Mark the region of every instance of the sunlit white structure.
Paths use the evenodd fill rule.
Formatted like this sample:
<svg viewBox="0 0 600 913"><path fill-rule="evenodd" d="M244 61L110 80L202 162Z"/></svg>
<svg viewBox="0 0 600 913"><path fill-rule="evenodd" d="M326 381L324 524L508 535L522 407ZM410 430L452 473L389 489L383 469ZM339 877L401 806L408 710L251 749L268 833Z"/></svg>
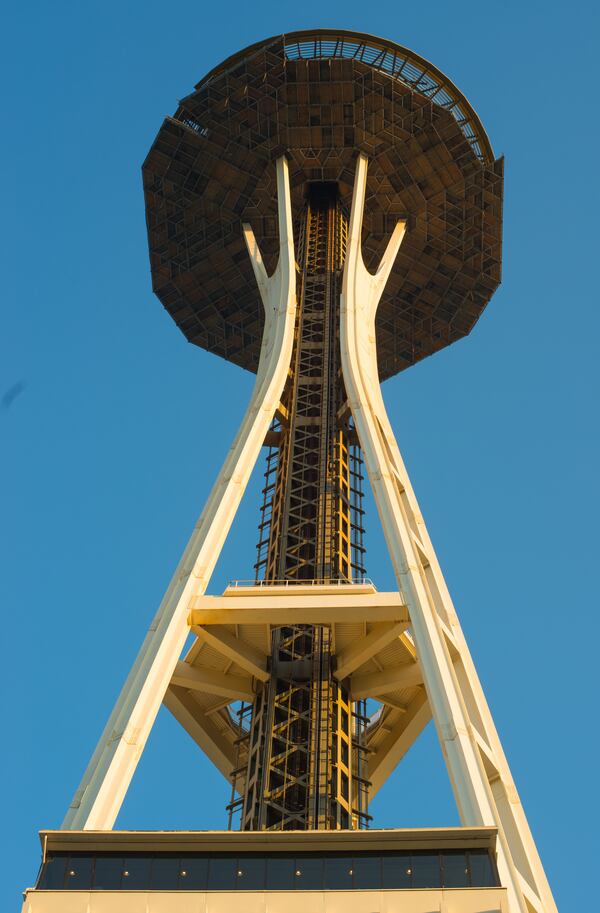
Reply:
<svg viewBox="0 0 600 913"><path fill-rule="evenodd" d="M298 156L284 151L274 159L279 248L270 276L251 223L243 224L243 237L265 314L256 381L247 413L60 830L44 833L44 870L37 888L26 892L26 913L124 911L230 911L375 912L554 913L556 908L469 651L398 448L381 395L377 310L416 220L410 211L390 225L382 255L371 270L364 263L365 211L385 186L368 198L370 159L364 142L354 149L349 216L344 213L344 168L337 191L326 173L309 188L305 216L295 210L291 174L298 178ZM162 702L233 785L232 809L240 811L240 832L168 834L129 833L111 830ZM385 832L366 829L368 799L379 790L431 717L434 721L463 827ZM205 595L211 575L264 442L277 450L277 472L270 496L264 579L245 586L232 584L221 596ZM352 573L352 500L348 451L360 447L396 576L397 590L381 594L366 578ZM302 60L302 47L311 63L348 64L347 47L375 47L380 57L353 56L357 67L376 69L383 90L399 75L385 54L408 55L405 49L357 36L319 32L265 42L267 75L280 46L288 61ZM205 82L216 98L219 79L227 79L228 98L235 100L241 65L237 57ZM337 400L326 409L313 391L309 416L301 414L303 378L305 387L336 391ZM436 137L447 130L447 149L461 121L447 103ZM213 128L180 113L177 122L204 142ZM343 91L323 88L357 78L345 71L336 79L313 76L327 100ZM334 329L311 337L307 327L316 312ZM486 134L473 134L479 144L463 168L474 174ZM329 431L311 431L312 444L298 444L301 428L320 428L327 411ZM301 517L305 540L292 539L290 531L294 510ZM373 717L360 709L370 697L382 705ZM328 440L336 440L335 460L322 454ZM257 46L240 57L256 66ZM432 67L411 88L418 96ZM185 656L181 655L191 631L197 640ZM325 371L334 345L340 360ZM313 360L302 362L302 344ZM230 709L242 702L237 721ZM265 171L263 193L272 179ZM311 875L316 853L319 870Z"/></svg>

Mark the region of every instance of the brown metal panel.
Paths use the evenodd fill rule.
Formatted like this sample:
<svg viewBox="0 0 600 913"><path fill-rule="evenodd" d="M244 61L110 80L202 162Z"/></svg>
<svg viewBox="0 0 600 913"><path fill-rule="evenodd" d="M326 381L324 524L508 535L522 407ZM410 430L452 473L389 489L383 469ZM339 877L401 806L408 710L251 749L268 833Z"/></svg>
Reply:
<svg viewBox="0 0 600 913"><path fill-rule="evenodd" d="M321 31L316 42L314 33L296 33L268 40L228 60L197 85L196 91L183 100L174 117L165 120L143 167L153 288L188 340L254 372L257 368L263 319L262 310L242 241L241 221L249 221L260 239L268 269L275 268L277 241L273 161L283 152L289 157L294 211L298 232L308 184L314 180L338 182L343 207L349 206L356 154L360 149L370 156L363 248L367 266L374 268L397 218L408 218L408 233L380 305L377 324L380 375L383 380L469 333L500 281L502 202L502 161L496 162L480 122L462 95L440 72L407 50L366 35Z"/></svg>

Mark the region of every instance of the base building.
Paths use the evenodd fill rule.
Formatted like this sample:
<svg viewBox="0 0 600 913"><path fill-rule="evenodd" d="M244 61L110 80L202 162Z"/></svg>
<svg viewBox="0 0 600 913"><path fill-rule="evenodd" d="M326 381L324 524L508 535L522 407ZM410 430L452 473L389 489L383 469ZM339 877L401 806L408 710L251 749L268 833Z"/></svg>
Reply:
<svg viewBox="0 0 600 913"><path fill-rule="evenodd" d="M129 913L228 913L237 910L247 913L364 913L402 911L409 913L478 913L507 913L506 891L500 885L495 863L496 833L490 828L379 831L211 832L41 832L45 855L37 889L28 893L24 911L31 913L100 913L113 910Z"/></svg>

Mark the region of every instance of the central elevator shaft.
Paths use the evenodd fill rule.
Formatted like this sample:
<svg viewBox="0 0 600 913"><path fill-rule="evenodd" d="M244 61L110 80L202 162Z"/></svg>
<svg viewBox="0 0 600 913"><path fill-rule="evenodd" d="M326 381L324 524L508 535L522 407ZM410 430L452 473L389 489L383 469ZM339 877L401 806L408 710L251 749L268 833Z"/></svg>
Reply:
<svg viewBox="0 0 600 913"><path fill-rule="evenodd" d="M349 579L351 575L350 523L349 434L346 417L339 414L345 409L345 394L341 380L339 342L339 288L346 244L347 222L342 213L335 186L320 184L311 189L301 229L298 248L302 271L292 373L283 397L280 424L282 437L277 464L277 487L274 500L264 579L311 580Z"/></svg>
<svg viewBox="0 0 600 913"><path fill-rule="evenodd" d="M298 235L298 309L292 366L278 414L267 439L269 446L256 569L257 579L267 583L348 583L364 577L362 530L362 462L342 380L339 335L339 302L348 226L335 183L311 184ZM334 677L331 631L327 626L297 625L273 631L269 681L261 686L252 707L249 727L244 732L240 717L240 739L247 741L247 761L241 805L241 829L330 829L362 827L368 820L363 738L365 707L351 702L347 688Z"/></svg>

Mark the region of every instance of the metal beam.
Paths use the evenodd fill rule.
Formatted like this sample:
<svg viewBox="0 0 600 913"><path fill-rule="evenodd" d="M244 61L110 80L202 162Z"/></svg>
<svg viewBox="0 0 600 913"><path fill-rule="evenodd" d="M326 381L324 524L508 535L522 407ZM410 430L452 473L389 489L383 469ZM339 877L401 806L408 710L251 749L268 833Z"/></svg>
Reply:
<svg viewBox="0 0 600 913"><path fill-rule="evenodd" d="M424 689L420 689L406 709L406 713L401 716L394 727L383 740L369 759L369 778L371 782L369 796L370 802L415 741L431 718L431 712Z"/></svg>
<svg viewBox="0 0 600 913"><path fill-rule="evenodd" d="M340 681L352 673L375 654L402 634L407 626L407 622L396 623L392 622L383 622L374 625L371 631L364 637L360 637L353 641L337 655L337 664L335 675Z"/></svg>
<svg viewBox="0 0 600 913"><path fill-rule="evenodd" d="M389 668L382 671L359 674L355 673L351 677L350 687L353 698L357 700L393 692L400 689L414 686L423 683L423 673L417 662Z"/></svg>
<svg viewBox="0 0 600 913"><path fill-rule="evenodd" d="M229 782L235 763L235 747L225 739L213 721L203 713L191 694L184 688L177 686L170 686L165 695L163 703Z"/></svg>
<svg viewBox="0 0 600 913"><path fill-rule="evenodd" d="M377 700L383 704L391 707L403 713L407 713L407 705L393 698L390 694L387 693L382 695L378 696Z"/></svg>
<svg viewBox="0 0 600 913"><path fill-rule="evenodd" d="M210 693L236 700L252 701L254 697L251 680L235 675L231 675L200 667L195 667L183 661L178 661L176 668L171 680L171 685L177 685L191 690Z"/></svg>
<svg viewBox="0 0 600 913"><path fill-rule="evenodd" d="M243 226L244 236L264 308L265 320L258 371L252 395L240 428L152 624L65 817L63 827L67 829L111 829L117 816L189 632L186 622L191 596L205 591L257 459L274 413L279 404L287 377L292 355L296 309L296 274L288 162L283 155L276 162L277 196L280 251L276 269L271 276L267 275L256 240L249 225Z"/></svg>
<svg viewBox="0 0 600 913"><path fill-rule="evenodd" d="M518 874L530 877L546 913L556 913L556 907L505 759L454 609L405 468L387 414L379 383L375 322L377 307L405 228L398 222L375 275L368 272L363 261L361 236L366 192L367 160L362 153L358 156L349 227L341 297L340 343L344 381L398 585L405 593L410 612L411 628L428 695L462 823L467 826L474 823L498 827L498 869L511 912L528 913ZM485 724L483 734L499 760L500 777L490 784L470 725L480 720ZM465 677L460 682L452 663L461 658ZM453 640L457 656L450 657ZM503 794L500 803L492 792Z"/></svg>
<svg viewBox="0 0 600 913"><path fill-rule="evenodd" d="M196 636L206 642L224 656L243 668L253 676L263 681L268 681L270 676L267 668L266 655L262 653L251 645L241 640L221 625L214 624L209 627L204 627L199 624L193 623L192 629Z"/></svg>
<svg viewBox="0 0 600 913"><path fill-rule="evenodd" d="M309 600L305 594L273 596L262 593L250 596L194 597L190 603L189 623L191 627L203 625L208 626L228 624L267 624L278 626L300 624L315 624L328 625L340 623L371 622L386 622L403 623L405 628L409 623L408 612L400 593L345 594L340 586L340 593L325 594L311 593Z"/></svg>

